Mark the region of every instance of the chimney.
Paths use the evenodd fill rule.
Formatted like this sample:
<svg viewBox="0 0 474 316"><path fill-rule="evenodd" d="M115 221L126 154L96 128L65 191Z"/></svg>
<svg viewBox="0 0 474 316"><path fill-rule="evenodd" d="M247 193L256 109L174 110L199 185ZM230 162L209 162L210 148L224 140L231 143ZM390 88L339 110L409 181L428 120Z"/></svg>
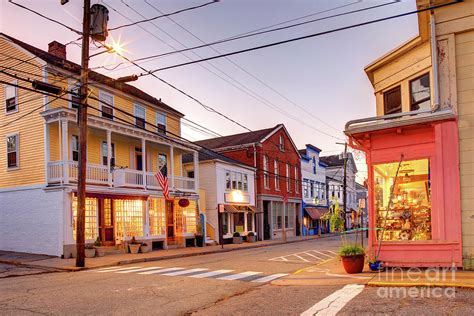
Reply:
<svg viewBox="0 0 474 316"><path fill-rule="evenodd" d="M56 41L54 41L48 44L48 52L53 55L62 59L66 60L66 46Z"/></svg>

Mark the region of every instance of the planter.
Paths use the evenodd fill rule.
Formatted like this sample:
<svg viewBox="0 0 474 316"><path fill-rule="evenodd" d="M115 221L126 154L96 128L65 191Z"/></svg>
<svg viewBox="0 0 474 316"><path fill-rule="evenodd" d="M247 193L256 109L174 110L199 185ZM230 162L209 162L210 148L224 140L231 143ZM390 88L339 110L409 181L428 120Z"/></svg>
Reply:
<svg viewBox="0 0 474 316"><path fill-rule="evenodd" d="M139 252L141 245L142 244L129 244L129 249L131 254L137 254Z"/></svg>
<svg viewBox="0 0 474 316"><path fill-rule="evenodd" d="M255 243L257 240L257 236L246 236L246 241L250 243Z"/></svg>
<svg viewBox="0 0 474 316"><path fill-rule="evenodd" d="M243 242L243 237L233 237L233 244L242 244Z"/></svg>
<svg viewBox="0 0 474 316"><path fill-rule="evenodd" d="M204 243L204 236L198 235L196 235L195 238L196 242L196 246L199 247L203 247Z"/></svg>
<svg viewBox="0 0 474 316"><path fill-rule="evenodd" d="M377 261L373 262L369 262L368 264L371 271L381 271L383 268L382 262L380 261Z"/></svg>
<svg viewBox="0 0 474 316"><path fill-rule="evenodd" d="M105 252L106 247L102 247L96 246L95 248L97 257L101 257L105 256L105 254L106 250Z"/></svg>
<svg viewBox="0 0 474 316"><path fill-rule="evenodd" d="M141 245L140 250L142 253L147 253L151 250L149 250L149 246L147 245Z"/></svg>
<svg viewBox="0 0 474 316"><path fill-rule="evenodd" d="M85 257L88 258L94 258L96 254L96 249L93 248L91 249L86 248L85 251Z"/></svg>
<svg viewBox="0 0 474 316"><path fill-rule="evenodd" d="M345 256L341 256L342 261L345 271L349 274L360 273L362 272L364 267L365 255L361 254L362 255Z"/></svg>

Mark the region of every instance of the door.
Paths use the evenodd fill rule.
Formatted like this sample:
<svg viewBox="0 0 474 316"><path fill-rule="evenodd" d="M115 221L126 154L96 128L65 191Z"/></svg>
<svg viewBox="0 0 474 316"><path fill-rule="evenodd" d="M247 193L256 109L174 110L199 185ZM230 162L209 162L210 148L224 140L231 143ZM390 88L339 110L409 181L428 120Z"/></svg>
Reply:
<svg viewBox="0 0 474 316"><path fill-rule="evenodd" d="M271 239L271 229L269 219L269 206L270 202L268 201L263 201L264 221L264 240L268 240Z"/></svg>
<svg viewBox="0 0 474 316"><path fill-rule="evenodd" d="M174 240L175 236L174 219L174 206L172 201L166 201L166 209L167 237L168 240Z"/></svg>
<svg viewBox="0 0 474 316"><path fill-rule="evenodd" d="M136 147L135 150L135 156L136 166L136 170L140 170L141 171L143 170L142 159L142 152L141 148Z"/></svg>
<svg viewBox="0 0 474 316"><path fill-rule="evenodd" d="M105 198L99 200L99 234L101 242L105 246L114 246L115 244L114 227L113 200Z"/></svg>

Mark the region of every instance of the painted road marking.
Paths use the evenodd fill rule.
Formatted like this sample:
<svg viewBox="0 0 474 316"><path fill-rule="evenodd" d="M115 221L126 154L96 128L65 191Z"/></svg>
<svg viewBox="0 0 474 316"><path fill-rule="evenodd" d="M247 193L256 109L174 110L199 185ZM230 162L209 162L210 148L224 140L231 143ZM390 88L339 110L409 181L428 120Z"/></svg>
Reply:
<svg viewBox="0 0 474 316"><path fill-rule="evenodd" d="M115 272L118 273L124 274L128 273L131 273L147 271L152 270L160 269L163 267L149 267L145 268L142 268L130 270Z"/></svg>
<svg viewBox="0 0 474 316"><path fill-rule="evenodd" d="M312 250L312 251L328 257L331 258L335 256L331 256L322 252L316 250Z"/></svg>
<svg viewBox="0 0 474 316"><path fill-rule="evenodd" d="M316 250L310 250L296 253L283 256L275 257L267 260L272 261L295 262L308 262L306 263L315 262L322 263L332 259L338 255L334 252L329 250L324 250L320 251Z"/></svg>
<svg viewBox="0 0 474 316"><path fill-rule="evenodd" d="M294 256L300 259L305 262L309 262L311 261L307 260L300 256L295 254Z"/></svg>
<svg viewBox="0 0 474 316"><path fill-rule="evenodd" d="M214 270L216 271L212 271L204 273L193 275L189 277L196 278L206 278L216 276L221 274L225 274L234 271L232 270Z"/></svg>
<svg viewBox="0 0 474 316"><path fill-rule="evenodd" d="M160 274L164 272L169 272L181 270L184 270L184 268L179 268L179 267L177 268L168 268L156 270L143 272L138 273L138 274L145 275L156 274Z"/></svg>
<svg viewBox="0 0 474 316"><path fill-rule="evenodd" d="M261 272L249 271L245 272L239 273L238 274L234 274L222 277L217 278L217 279L222 280L236 280L246 278L254 275L261 274Z"/></svg>
<svg viewBox="0 0 474 316"><path fill-rule="evenodd" d="M255 282L260 283L269 282L276 279L289 275L284 273L278 273L280 274L275 274L259 278L252 281L250 282Z"/></svg>
<svg viewBox="0 0 474 316"><path fill-rule="evenodd" d="M115 272L124 270L128 270L140 268L141 267L134 266L134 267L118 268L113 269L101 270L93 271L95 272L102 273L111 272Z"/></svg>
<svg viewBox="0 0 474 316"><path fill-rule="evenodd" d="M300 315L302 316L325 315L336 315L346 304L363 291L365 285L353 284L349 284L338 290L317 303L307 310Z"/></svg>
<svg viewBox="0 0 474 316"><path fill-rule="evenodd" d="M313 257L319 260L323 260L323 259L314 255L313 255L308 252L305 253L305 254L311 257Z"/></svg>
<svg viewBox="0 0 474 316"><path fill-rule="evenodd" d="M162 275L169 276L177 276L199 272L208 270L209 269L201 268L197 268L193 269L185 270L175 272L171 272L162 274Z"/></svg>

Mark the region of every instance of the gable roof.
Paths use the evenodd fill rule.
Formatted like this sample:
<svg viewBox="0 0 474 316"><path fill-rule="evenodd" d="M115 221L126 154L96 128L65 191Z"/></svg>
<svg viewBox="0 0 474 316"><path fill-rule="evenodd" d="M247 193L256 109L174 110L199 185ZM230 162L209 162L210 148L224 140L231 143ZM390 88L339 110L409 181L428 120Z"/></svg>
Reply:
<svg viewBox="0 0 474 316"><path fill-rule="evenodd" d="M320 159L321 162L327 165L327 167L339 167L344 165L344 159L341 158L339 154L334 155L326 156L321 156ZM354 172L357 172L357 168L352 154L351 152L348 152L348 161L350 161L354 169Z"/></svg>
<svg viewBox="0 0 474 316"><path fill-rule="evenodd" d="M202 151L204 150L200 150L198 153L198 158L199 162L211 161L211 160L224 162L229 164L236 165L237 165L244 168L255 170L255 168L246 164L228 157L222 154L219 154L208 150ZM182 156L182 160L183 164L190 163L194 162L193 161L193 154L185 154Z"/></svg>
<svg viewBox="0 0 474 316"><path fill-rule="evenodd" d="M182 117L185 115L171 107L160 100L133 86L125 83L118 82L114 79L94 71L89 71L89 78L91 81L103 84L145 101L154 105L158 108L167 111L172 112L177 115ZM0 32L0 35L46 62L70 72L80 75L81 66L70 61L62 59L52 54L7 35L4 33Z"/></svg>

